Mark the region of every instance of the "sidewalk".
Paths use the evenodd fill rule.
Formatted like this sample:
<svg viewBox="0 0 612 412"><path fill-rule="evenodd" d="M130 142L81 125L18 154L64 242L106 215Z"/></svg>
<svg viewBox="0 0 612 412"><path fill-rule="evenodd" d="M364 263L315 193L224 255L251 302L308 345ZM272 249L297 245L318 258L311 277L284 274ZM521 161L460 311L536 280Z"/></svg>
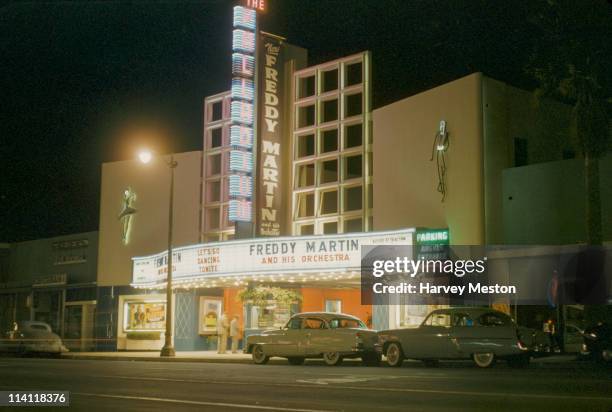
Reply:
<svg viewBox="0 0 612 412"><path fill-rule="evenodd" d="M112 360L135 361L160 361L183 362L198 362L221 363L252 363L252 359L250 354L243 354L241 351L236 354L229 352L223 354L219 354L215 351L182 351L176 352L176 356L170 358L164 357L160 357L159 351L147 351L141 352L124 351L120 352L70 352L62 354L62 359L93 360Z"/></svg>

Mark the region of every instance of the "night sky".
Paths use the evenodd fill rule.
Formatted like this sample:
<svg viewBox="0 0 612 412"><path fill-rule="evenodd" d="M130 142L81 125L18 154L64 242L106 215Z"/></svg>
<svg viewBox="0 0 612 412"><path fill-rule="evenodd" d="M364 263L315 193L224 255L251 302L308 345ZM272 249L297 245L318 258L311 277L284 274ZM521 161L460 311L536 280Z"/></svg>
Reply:
<svg viewBox="0 0 612 412"><path fill-rule="evenodd" d="M0 11L0 242L11 242L98 229L100 163L133 158L141 145L153 146L158 152L201 150L203 97L230 89L231 1L62 1L58 2L3 2ZM540 31L532 25L535 0L515 1L491 1L377 0L364 1L268 0L270 10L261 23L262 30L285 36L289 42L307 48L311 65L365 50L372 50L374 103L377 107L477 71L529 90L537 85L524 69ZM584 35L576 29L576 37Z"/></svg>

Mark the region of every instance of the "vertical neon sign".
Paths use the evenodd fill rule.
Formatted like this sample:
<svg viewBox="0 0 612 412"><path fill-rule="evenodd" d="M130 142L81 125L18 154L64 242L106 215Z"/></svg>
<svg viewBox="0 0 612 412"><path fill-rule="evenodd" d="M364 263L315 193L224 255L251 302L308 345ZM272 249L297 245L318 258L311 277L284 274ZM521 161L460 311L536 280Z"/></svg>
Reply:
<svg viewBox="0 0 612 412"><path fill-rule="evenodd" d="M232 148L230 152L229 167L230 173L228 181L229 189L229 220L234 222L238 221L247 222L252 222L253 194L253 176L255 168L253 156L255 117L255 85L254 80L255 72L256 34L256 9L263 8L263 1L248 2L249 7L236 6L233 10L232 67L230 144Z"/></svg>

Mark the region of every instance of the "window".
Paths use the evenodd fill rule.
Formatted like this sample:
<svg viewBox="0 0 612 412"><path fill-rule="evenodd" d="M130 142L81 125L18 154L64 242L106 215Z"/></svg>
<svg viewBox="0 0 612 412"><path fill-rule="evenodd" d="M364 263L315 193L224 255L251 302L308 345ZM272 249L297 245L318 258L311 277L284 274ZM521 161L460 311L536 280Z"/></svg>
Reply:
<svg viewBox="0 0 612 412"><path fill-rule="evenodd" d="M333 69L335 70L330 70L323 72L322 79L322 91L323 93L331 91L338 89L338 69Z"/></svg>
<svg viewBox="0 0 612 412"><path fill-rule="evenodd" d="M123 315L124 319L123 329L125 332L134 331L163 331L165 328L165 322L166 306L165 302L154 302L130 301L124 303L124 311Z"/></svg>
<svg viewBox="0 0 612 412"><path fill-rule="evenodd" d="M334 329L341 328L350 328L367 329L366 325L361 321L357 319L345 318L339 318L330 320L330 328Z"/></svg>
<svg viewBox="0 0 612 412"><path fill-rule="evenodd" d="M219 181L213 181L211 182L207 182L207 202L217 202L221 200L221 182Z"/></svg>
<svg viewBox="0 0 612 412"><path fill-rule="evenodd" d="M345 148L357 147L362 145L362 138L363 132L361 123L352 125L346 127L345 144Z"/></svg>
<svg viewBox="0 0 612 412"><path fill-rule="evenodd" d="M335 182L338 180L338 160L336 159L321 162L320 173L320 184Z"/></svg>
<svg viewBox="0 0 612 412"><path fill-rule="evenodd" d="M326 312L337 313L341 313L342 311L342 301L338 299L332 299L334 300L327 299L325 302L325 310Z"/></svg>
<svg viewBox="0 0 612 412"><path fill-rule="evenodd" d="M349 95L345 97L345 117L349 117L358 115L362 114L362 93L357 93L355 94Z"/></svg>
<svg viewBox="0 0 612 412"><path fill-rule="evenodd" d="M464 313L455 313L452 318L453 322L453 326L473 326L473 321L470 316Z"/></svg>
<svg viewBox="0 0 612 412"><path fill-rule="evenodd" d="M360 218L356 218L358 219L346 219L344 222L344 233L348 233L361 232L363 231L362 219Z"/></svg>
<svg viewBox="0 0 612 412"><path fill-rule="evenodd" d="M315 94L315 75L304 77L299 78L298 83L299 95L298 93L299 98L304 98L312 96Z"/></svg>
<svg viewBox="0 0 612 412"><path fill-rule="evenodd" d="M301 329L302 322L302 318L296 317L291 319L290 319L286 326L287 329Z"/></svg>
<svg viewBox="0 0 612 412"><path fill-rule="evenodd" d="M299 187L303 187L314 186L315 167L314 163L308 163L310 164L299 165L297 169L296 178L296 187L301 188Z"/></svg>
<svg viewBox="0 0 612 412"><path fill-rule="evenodd" d="M298 107L298 128L301 128L315 125L315 108L314 104L312 105Z"/></svg>
<svg viewBox="0 0 612 412"><path fill-rule="evenodd" d="M306 225L301 225L299 228L299 235L313 235L314 233L314 224L304 224Z"/></svg>
<svg viewBox="0 0 612 412"><path fill-rule="evenodd" d="M223 102L222 101L218 101L211 104L211 121L217 121L222 119L223 106Z"/></svg>
<svg viewBox="0 0 612 412"><path fill-rule="evenodd" d="M362 155L358 155L356 156L344 157L344 180L348 180L362 177Z"/></svg>
<svg viewBox="0 0 612 412"><path fill-rule="evenodd" d="M216 207L217 208L211 208L207 209L206 214L206 221L207 229L210 230L214 230L219 229L220 223L220 208Z"/></svg>
<svg viewBox="0 0 612 412"><path fill-rule="evenodd" d="M338 232L337 229L337 222L333 221L335 222L327 222L323 223L323 234L335 234Z"/></svg>
<svg viewBox="0 0 612 412"><path fill-rule="evenodd" d="M330 129L322 132L321 139L321 153L333 152L338 150L338 129Z"/></svg>
<svg viewBox="0 0 612 412"><path fill-rule="evenodd" d="M329 214L333 214L338 212L338 192L335 190L331 191L327 191L321 192L321 205L320 214L323 215Z"/></svg>
<svg viewBox="0 0 612 412"><path fill-rule="evenodd" d="M338 102L337 98L332 100L322 101L322 109L321 118L323 123L338 120Z"/></svg>
<svg viewBox="0 0 612 412"><path fill-rule="evenodd" d="M356 211L362 209L362 186L353 186L345 188L344 197L344 211Z"/></svg>
<svg viewBox="0 0 612 412"><path fill-rule="evenodd" d="M222 146L222 127L218 127L211 130L210 131L210 149L220 147Z"/></svg>
<svg viewBox="0 0 612 412"><path fill-rule="evenodd" d="M311 193L300 193L297 195L296 216L298 218L310 217L314 216L314 193L310 192Z"/></svg>
<svg viewBox="0 0 612 412"><path fill-rule="evenodd" d="M451 318L449 313L439 312L434 312L427 317L423 323L423 325L430 326L449 327L451 324Z"/></svg>
<svg viewBox="0 0 612 412"><path fill-rule="evenodd" d="M325 323L322 319L312 318L306 318L303 323L303 328L306 329L326 329L327 327Z"/></svg>
<svg viewBox="0 0 612 412"><path fill-rule="evenodd" d="M356 63L346 65L345 78L345 87L346 87L362 83L362 65L361 61Z"/></svg>
<svg viewBox="0 0 612 412"><path fill-rule="evenodd" d="M512 323L511 319L506 315L499 313L488 313L481 315L478 319L478 323L483 326L488 326L492 327L497 326L506 326Z"/></svg>
<svg viewBox="0 0 612 412"><path fill-rule="evenodd" d="M207 157L208 169L208 175L211 176L217 175L221 173L221 169L222 159L220 152L219 154L210 155Z"/></svg>
<svg viewBox="0 0 612 412"><path fill-rule="evenodd" d="M297 157L300 158L315 155L315 137L312 133L307 135L301 135L297 137Z"/></svg>

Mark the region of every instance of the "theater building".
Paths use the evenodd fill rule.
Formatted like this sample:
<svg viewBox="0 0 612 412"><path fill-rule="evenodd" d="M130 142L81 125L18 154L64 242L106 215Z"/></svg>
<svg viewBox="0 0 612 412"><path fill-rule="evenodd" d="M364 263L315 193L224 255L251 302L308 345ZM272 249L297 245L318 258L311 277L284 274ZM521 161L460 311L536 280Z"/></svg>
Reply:
<svg viewBox="0 0 612 412"><path fill-rule="evenodd" d="M308 67L306 50L290 45L283 38L259 31L255 16L248 8L235 8L231 85L219 85L219 93L204 99L202 151L177 154L174 219L174 337L176 350L204 350L217 348L216 323L222 313L238 316L245 335L283 324L297 311L336 311L356 315L375 329L416 326L435 305L401 298L385 306L362 305L359 286L360 246L378 244L416 246L424 228L443 229L444 242L466 245L509 243L514 235L506 196L513 167L559 159L572 149L570 140L563 138L569 126L569 109L551 102L531 111L529 93L476 73L374 110L372 106L371 54L366 51ZM102 170L96 335L111 350L160 349L165 325L165 284L169 170L162 159L145 166L133 161L105 163ZM489 302L509 312L511 302ZM127 219L124 209L134 210Z"/></svg>

